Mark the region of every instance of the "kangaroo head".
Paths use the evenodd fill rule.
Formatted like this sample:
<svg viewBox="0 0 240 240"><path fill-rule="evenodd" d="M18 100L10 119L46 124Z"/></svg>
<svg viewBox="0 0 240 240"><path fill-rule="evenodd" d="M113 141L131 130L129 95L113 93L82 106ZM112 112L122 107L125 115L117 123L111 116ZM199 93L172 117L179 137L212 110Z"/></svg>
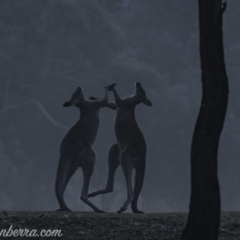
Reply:
<svg viewBox="0 0 240 240"><path fill-rule="evenodd" d="M81 87L78 87L74 93L73 94L70 101L65 102L63 105L63 107L77 106L77 107L81 105L81 104L84 100L84 98L83 91Z"/></svg>
<svg viewBox="0 0 240 240"><path fill-rule="evenodd" d="M138 103L142 103L141 102L145 104L147 106L152 106L152 102L147 98L145 90L144 90L139 82L136 82L135 85L135 96L137 100Z"/></svg>

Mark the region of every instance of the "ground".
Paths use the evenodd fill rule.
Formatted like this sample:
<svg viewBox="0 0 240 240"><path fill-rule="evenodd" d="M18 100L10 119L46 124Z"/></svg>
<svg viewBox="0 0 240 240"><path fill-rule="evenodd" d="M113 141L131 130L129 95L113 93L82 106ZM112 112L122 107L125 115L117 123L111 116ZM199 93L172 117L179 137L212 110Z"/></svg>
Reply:
<svg viewBox="0 0 240 240"><path fill-rule="evenodd" d="M62 239L95 240L167 240L180 239L181 234L187 219L187 213L158 213L150 214L116 213L73 212L58 212L54 211L50 212L39 212L21 211L17 212L9 211L4 211L0 213L0 232L3 228L8 230L11 225L13 229L37 229L38 233L43 229L62 229L63 237L40 238L22 237L24 238L14 237L0 237L0 239L36 239ZM220 234L219 240L240 240L240 212L222 212Z"/></svg>

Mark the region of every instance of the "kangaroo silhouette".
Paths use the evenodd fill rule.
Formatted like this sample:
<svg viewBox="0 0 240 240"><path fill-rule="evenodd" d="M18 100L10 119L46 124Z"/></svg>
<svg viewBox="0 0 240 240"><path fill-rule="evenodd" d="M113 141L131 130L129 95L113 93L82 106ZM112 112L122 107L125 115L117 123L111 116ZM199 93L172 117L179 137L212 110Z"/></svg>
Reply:
<svg viewBox="0 0 240 240"><path fill-rule="evenodd" d="M115 89L115 84L110 86L109 90L114 92L115 103L108 103L106 106L111 109L116 110L115 124L114 125L117 142L116 144L112 145L108 153L108 177L106 187L105 189L91 193L87 197L93 197L102 194L112 192L113 190L115 171L121 163L125 178L127 187L127 200L120 209L118 213L125 211L130 203L133 213L144 213L138 210L137 204L138 198L142 188L145 173L146 153L147 149L144 137L140 129L139 128L135 118L135 106L143 102L147 106L152 106L151 101L147 98L144 90L139 82L135 82L135 91L132 96L121 99ZM132 169L136 169L134 193L133 191L131 181ZM98 98L91 97L91 99L96 99Z"/></svg>
<svg viewBox="0 0 240 240"><path fill-rule="evenodd" d="M105 107L108 101L108 96L109 86L105 88L105 93L102 98L90 101L85 100L82 88L78 87L76 91L73 94L71 100L64 103L63 105L64 107L75 106L80 109L80 118L77 122L68 132L64 138L61 144L60 149L60 157L58 166L55 186L55 190L58 202L59 202L60 208L58 211L71 211L67 206L64 200L63 196L68 183L70 179L78 168L78 167L82 167L83 177L83 185L81 195L81 200L90 206L94 211L99 212L103 212L96 207L93 203L88 200L88 192L90 181L91 175L92 175L96 160L96 156L94 152L91 147L95 141L99 125L99 115L101 107Z"/></svg>

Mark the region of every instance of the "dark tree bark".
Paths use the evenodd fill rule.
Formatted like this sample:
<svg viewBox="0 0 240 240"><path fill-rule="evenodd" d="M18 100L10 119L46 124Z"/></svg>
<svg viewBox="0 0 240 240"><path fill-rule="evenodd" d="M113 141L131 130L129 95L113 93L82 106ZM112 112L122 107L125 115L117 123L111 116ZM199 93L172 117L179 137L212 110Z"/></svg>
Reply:
<svg viewBox="0 0 240 240"><path fill-rule="evenodd" d="M217 240L219 231L220 221L220 192L217 171L217 158L219 141L225 118L227 108L228 96L228 81L225 67L224 58L222 26L222 15L227 5L220 0L199 0L200 40L200 50L202 77L202 101L193 136L191 150L191 189L190 210L187 224L182 235L182 239L195 240Z"/></svg>

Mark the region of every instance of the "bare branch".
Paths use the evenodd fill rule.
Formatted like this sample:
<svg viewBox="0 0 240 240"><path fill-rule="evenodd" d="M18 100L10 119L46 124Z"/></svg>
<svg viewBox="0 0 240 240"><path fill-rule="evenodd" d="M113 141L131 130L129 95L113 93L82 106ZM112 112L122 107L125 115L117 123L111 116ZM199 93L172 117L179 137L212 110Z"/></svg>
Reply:
<svg viewBox="0 0 240 240"><path fill-rule="evenodd" d="M15 110L26 106L32 104L36 105L38 108L50 122L56 126L61 128L64 129L69 129L70 127L64 125L58 122L51 116L40 102L34 99L30 100L17 104L9 104L9 87L12 82L7 81L6 83L6 87L4 99L3 107L4 108L0 109L0 114L3 114L11 110ZM21 87L30 88L34 89L35 88L40 88L45 89L42 87L38 86L34 86L30 84L21 84L17 83L15 84Z"/></svg>
<svg viewBox="0 0 240 240"><path fill-rule="evenodd" d="M40 102L36 101L34 101L34 103L41 111L50 122L59 127L64 129L68 129L70 128L66 126L60 123L59 123L52 118L52 117L46 110Z"/></svg>
<svg viewBox="0 0 240 240"><path fill-rule="evenodd" d="M34 103L34 101L32 100L28 101L27 101L20 104L14 104L13 106L13 104L5 106L1 109L0 110L0 114L2 114L8 112L8 111L23 107L24 107L30 104Z"/></svg>
<svg viewBox="0 0 240 240"><path fill-rule="evenodd" d="M35 100L29 100L31 101L27 101L20 104L9 105L5 106L1 109L0 110L0 114L2 114L7 112L11 110L14 110L19 108L24 107L30 104L33 104L37 106L38 108L50 122L56 126L61 128L64 129L69 129L69 127L64 125L60 123L55 120L54 119L46 110L41 103Z"/></svg>

